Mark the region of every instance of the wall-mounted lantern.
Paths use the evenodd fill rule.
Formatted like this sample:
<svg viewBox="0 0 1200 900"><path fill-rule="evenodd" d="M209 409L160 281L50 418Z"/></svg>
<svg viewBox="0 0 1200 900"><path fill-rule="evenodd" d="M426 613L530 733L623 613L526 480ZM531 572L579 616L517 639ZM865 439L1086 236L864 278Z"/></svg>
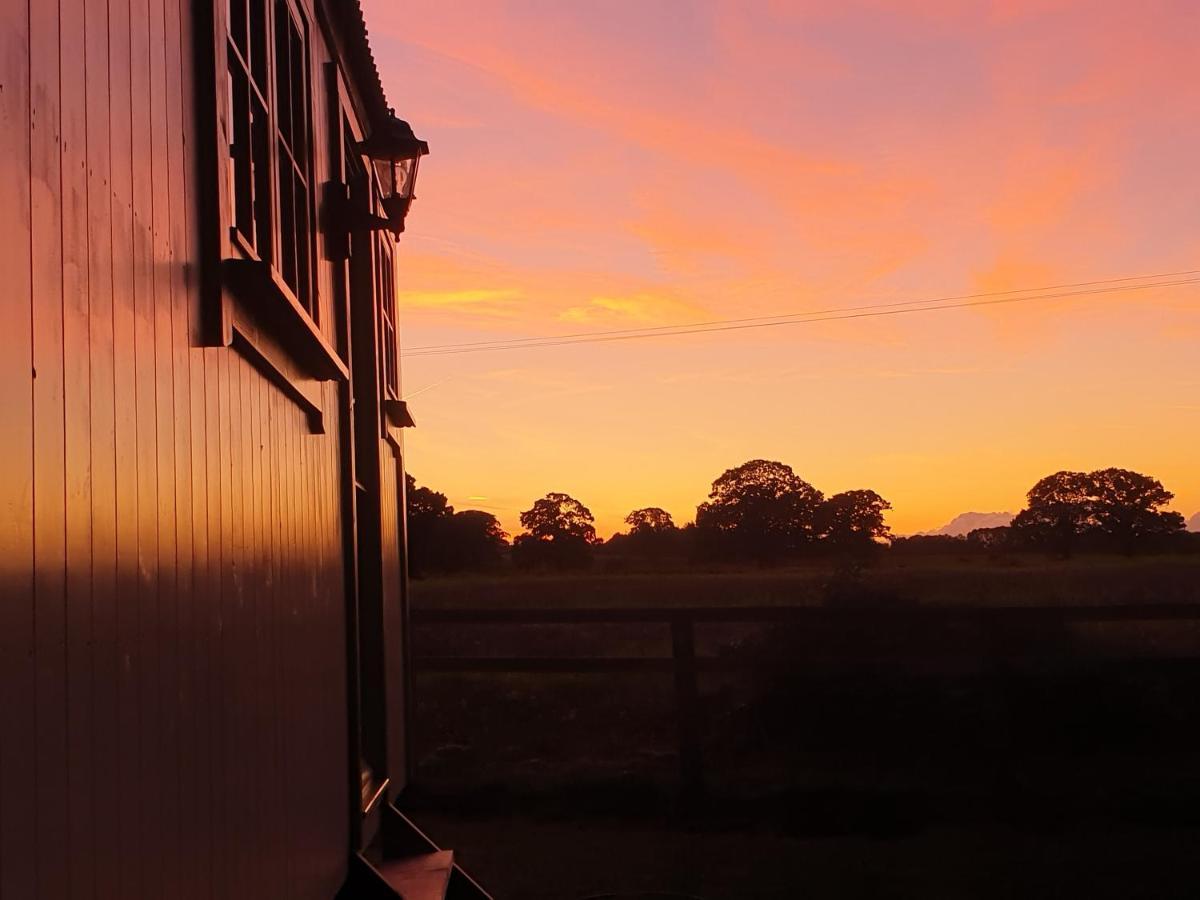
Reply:
<svg viewBox="0 0 1200 900"><path fill-rule="evenodd" d="M404 223L412 202L420 157L429 153L428 143L417 138L408 123L398 119L390 109L387 118L376 124L368 138L358 144L358 151L373 161L381 189L381 201L386 217L379 220L373 227L389 229L397 236L404 231Z"/></svg>

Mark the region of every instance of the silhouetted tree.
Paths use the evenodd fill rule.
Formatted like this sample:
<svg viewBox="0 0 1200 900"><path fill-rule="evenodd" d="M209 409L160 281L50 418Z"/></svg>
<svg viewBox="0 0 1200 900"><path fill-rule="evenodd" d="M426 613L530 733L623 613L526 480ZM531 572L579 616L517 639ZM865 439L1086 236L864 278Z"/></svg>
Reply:
<svg viewBox="0 0 1200 900"><path fill-rule="evenodd" d="M561 569L583 568L590 564L593 546L596 542L593 514L581 502L563 493L549 493L520 515L520 522L527 532L518 536L513 543L513 562L522 568L547 567Z"/></svg>
<svg viewBox="0 0 1200 900"><path fill-rule="evenodd" d="M504 551L508 548L507 534L493 514L479 510L464 510L440 518L435 531L437 539L431 558L430 567L436 571L449 572L473 572L494 570L502 564Z"/></svg>
<svg viewBox="0 0 1200 900"><path fill-rule="evenodd" d="M1085 472L1061 471L1037 481L1027 494L1027 507L1015 517L1011 526L1027 543L1053 550L1065 557L1072 554L1080 536L1094 523L1092 511L1091 481Z"/></svg>
<svg viewBox="0 0 1200 900"><path fill-rule="evenodd" d="M996 526L972 529L966 536L967 543L972 546L990 552L997 552L1012 549L1013 543L1013 531L1011 526Z"/></svg>
<svg viewBox="0 0 1200 900"><path fill-rule="evenodd" d="M969 547L965 537L956 535L934 534L918 534L916 535L896 537L891 540L891 552L906 556L925 556L960 555Z"/></svg>
<svg viewBox="0 0 1200 900"><path fill-rule="evenodd" d="M1156 479L1133 471L1116 468L1109 468L1090 473L1094 497L1093 520L1098 531L1110 537L1124 552L1132 552L1141 540L1182 531L1186 525L1183 516L1177 512L1160 510L1175 497Z"/></svg>
<svg viewBox="0 0 1200 900"><path fill-rule="evenodd" d="M449 505L445 495L427 488L418 486L413 476L405 473L405 495L407 530L408 564L410 574L419 577L430 572L438 540L437 534L439 522L444 518L453 514L453 507Z"/></svg>
<svg viewBox="0 0 1200 900"><path fill-rule="evenodd" d="M417 577L438 573L491 570L501 565L507 545L507 535L493 514L478 510L455 511L442 493L418 486L412 476L406 474L406 497L408 561L410 574Z"/></svg>
<svg viewBox="0 0 1200 900"><path fill-rule="evenodd" d="M632 511L625 519L625 523L630 526L629 534L615 535L609 540L616 552L637 559L643 563L661 564L667 560L681 558L683 554L682 533L676 526L670 513L660 508L652 507Z"/></svg>
<svg viewBox="0 0 1200 900"><path fill-rule="evenodd" d="M835 547L864 549L873 548L890 537L890 528L884 523L884 513L892 508L890 503L873 490L852 490L833 495L825 500L817 510L816 521L818 535Z"/></svg>
<svg viewBox="0 0 1200 900"><path fill-rule="evenodd" d="M696 521L702 543L712 550L737 557L754 559L762 563L772 562L810 542L815 536L815 514L823 499L821 492L798 476L784 463L759 459L750 461L723 473L713 484L708 501L698 507Z"/></svg>
<svg viewBox="0 0 1200 900"><path fill-rule="evenodd" d="M674 530L676 526L670 513L660 508L652 507L632 511L625 519L625 523L631 527L631 534L640 534L664 532Z"/></svg>
<svg viewBox="0 0 1200 900"><path fill-rule="evenodd" d="M1029 491L1027 508L1014 519L1013 530L1033 544L1051 548L1068 557L1083 537L1094 537L1130 554L1148 539L1180 532L1185 527L1181 514L1160 509L1174 497L1157 479L1130 470L1109 468L1088 473L1060 472L1042 479Z"/></svg>
<svg viewBox="0 0 1200 900"><path fill-rule="evenodd" d="M409 516L432 518L452 513L454 508L449 506L446 495L418 485L411 474L406 473L406 497L407 509Z"/></svg>

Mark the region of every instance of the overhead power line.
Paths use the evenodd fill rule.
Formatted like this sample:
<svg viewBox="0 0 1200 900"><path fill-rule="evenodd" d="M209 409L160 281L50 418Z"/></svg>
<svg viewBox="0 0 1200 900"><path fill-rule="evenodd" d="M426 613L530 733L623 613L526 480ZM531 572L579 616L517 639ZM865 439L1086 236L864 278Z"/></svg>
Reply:
<svg viewBox="0 0 1200 900"><path fill-rule="evenodd" d="M908 300L734 319L604 331L593 331L533 337L420 346L404 352L406 358L560 346L730 331L899 315L909 313L942 311L975 307L1126 292L1200 283L1200 269L1046 286L1042 287Z"/></svg>
<svg viewBox="0 0 1200 900"><path fill-rule="evenodd" d="M1200 269L1174 272L1148 274L1090 281L1048 285L1038 287L947 296L817 310L810 310L742 318L658 326L646 326L634 328L603 331L592 331L533 337L501 339L419 346L411 348L413 352L481 346L494 346L554 340L629 334L754 322L921 304L928 304L1080 288L1165 278L1200 276Z"/></svg>

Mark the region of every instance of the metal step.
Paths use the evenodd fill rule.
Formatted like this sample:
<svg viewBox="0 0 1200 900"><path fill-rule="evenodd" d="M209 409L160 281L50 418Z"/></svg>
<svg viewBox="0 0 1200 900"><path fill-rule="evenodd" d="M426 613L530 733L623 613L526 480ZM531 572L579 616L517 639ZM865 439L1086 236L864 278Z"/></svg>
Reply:
<svg viewBox="0 0 1200 900"><path fill-rule="evenodd" d="M454 868L453 851L440 850L395 860L386 860L375 867L387 883L405 900L446 900L452 872Z"/></svg>
<svg viewBox="0 0 1200 900"><path fill-rule="evenodd" d="M438 845L401 811L389 804L384 810L383 837L383 853L385 859L403 859L441 851ZM449 882L446 892L446 900L492 900L490 895L456 863L452 863Z"/></svg>
<svg viewBox="0 0 1200 900"><path fill-rule="evenodd" d="M339 893L337 900L492 900L491 896L455 863L453 851L441 849L402 813L389 804L383 808L384 818L380 838L364 853L356 854L352 859L346 882Z"/></svg>

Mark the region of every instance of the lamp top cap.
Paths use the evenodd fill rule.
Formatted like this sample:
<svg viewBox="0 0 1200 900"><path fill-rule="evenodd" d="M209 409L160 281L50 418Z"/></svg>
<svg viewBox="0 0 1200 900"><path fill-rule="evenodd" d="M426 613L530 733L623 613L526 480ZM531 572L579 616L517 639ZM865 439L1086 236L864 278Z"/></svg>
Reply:
<svg viewBox="0 0 1200 900"><path fill-rule="evenodd" d="M360 150L372 159L395 161L414 159L429 153L428 143L416 137L410 125L405 121L398 118L393 111L389 110L387 116L375 124L369 137L361 143Z"/></svg>

